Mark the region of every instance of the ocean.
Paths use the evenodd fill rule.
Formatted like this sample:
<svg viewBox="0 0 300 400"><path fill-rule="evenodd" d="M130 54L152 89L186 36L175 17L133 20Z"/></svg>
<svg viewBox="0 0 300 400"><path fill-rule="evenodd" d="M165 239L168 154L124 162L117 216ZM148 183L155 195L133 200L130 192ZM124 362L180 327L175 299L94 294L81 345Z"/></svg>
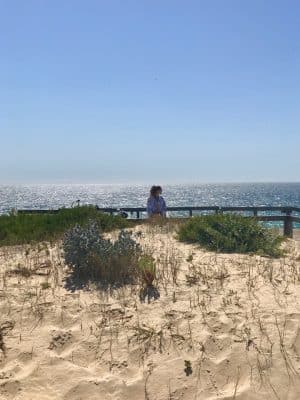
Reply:
<svg viewBox="0 0 300 400"><path fill-rule="evenodd" d="M75 204L76 200L80 200L80 204L93 204L102 207L145 207L150 187L145 185L113 185L91 184L46 184L36 185L0 185L0 214L8 213L12 209L47 209L65 207L69 207ZM237 183L233 184L181 184L163 186L163 195L168 206L291 206L300 207L300 183Z"/></svg>

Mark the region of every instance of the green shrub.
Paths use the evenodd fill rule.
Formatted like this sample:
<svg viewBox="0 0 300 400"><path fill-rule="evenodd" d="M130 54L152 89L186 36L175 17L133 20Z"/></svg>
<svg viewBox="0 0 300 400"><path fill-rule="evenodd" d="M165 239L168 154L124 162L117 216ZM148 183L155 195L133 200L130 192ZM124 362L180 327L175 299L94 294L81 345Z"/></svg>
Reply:
<svg viewBox="0 0 300 400"><path fill-rule="evenodd" d="M85 225L91 220L96 221L103 231L109 231L114 229L127 227L131 222L119 216L113 216L97 211L93 206L84 206L67 209L62 209L56 214L24 214L4 216L0 216L0 246L7 245L23 244L27 243L60 239L65 231L76 224Z"/></svg>
<svg viewBox="0 0 300 400"><path fill-rule="evenodd" d="M147 254L143 254L139 259L138 264L141 273L143 284L144 282L146 286L151 286L156 276L156 268L155 261L153 257Z"/></svg>
<svg viewBox="0 0 300 400"><path fill-rule="evenodd" d="M118 239L114 242L108 239L103 238L101 230L96 222L92 222L85 226L77 225L64 234L63 246L66 264L72 269L74 279L83 282L96 282L105 285L119 285L136 282L140 276L140 272L138 262L141 252L140 246L133 238L131 232L121 230L119 234Z"/></svg>
<svg viewBox="0 0 300 400"><path fill-rule="evenodd" d="M210 250L230 253L234 252L241 253L253 253L277 257L281 255L280 244L283 238L273 235L271 231L261 225L255 218L245 217L234 214L221 214L217 215L212 215L195 217L190 219L185 223L180 226L178 233L178 239L185 242L198 243L205 248Z"/></svg>

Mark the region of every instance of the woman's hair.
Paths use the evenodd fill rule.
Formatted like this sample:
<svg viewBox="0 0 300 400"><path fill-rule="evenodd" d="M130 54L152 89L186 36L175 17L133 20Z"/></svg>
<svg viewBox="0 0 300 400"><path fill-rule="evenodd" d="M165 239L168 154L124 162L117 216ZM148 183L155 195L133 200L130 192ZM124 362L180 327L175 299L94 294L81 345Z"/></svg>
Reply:
<svg viewBox="0 0 300 400"><path fill-rule="evenodd" d="M151 196L155 196L155 195L161 188L158 186L152 186L150 190L150 194Z"/></svg>

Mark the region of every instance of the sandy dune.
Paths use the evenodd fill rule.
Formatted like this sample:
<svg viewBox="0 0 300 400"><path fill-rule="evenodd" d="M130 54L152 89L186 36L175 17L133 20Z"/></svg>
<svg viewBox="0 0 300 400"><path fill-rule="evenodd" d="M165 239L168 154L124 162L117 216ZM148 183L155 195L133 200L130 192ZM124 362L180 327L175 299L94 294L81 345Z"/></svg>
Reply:
<svg viewBox="0 0 300 400"><path fill-rule="evenodd" d="M105 293L92 288L88 290L66 287L67 272L59 245L40 245L33 248L26 247L2 248L0 252L0 399L32 400L51 399L77 400L82 399L121 400L232 399L247 400L260 399L300 400L300 236L286 242L287 256L277 261L256 256L228 255L209 253L195 246L178 243L174 237L174 232L170 228L143 227L137 239L157 257L158 273L156 285L160 293L160 299L143 303L139 299L140 287L132 286Z"/></svg>

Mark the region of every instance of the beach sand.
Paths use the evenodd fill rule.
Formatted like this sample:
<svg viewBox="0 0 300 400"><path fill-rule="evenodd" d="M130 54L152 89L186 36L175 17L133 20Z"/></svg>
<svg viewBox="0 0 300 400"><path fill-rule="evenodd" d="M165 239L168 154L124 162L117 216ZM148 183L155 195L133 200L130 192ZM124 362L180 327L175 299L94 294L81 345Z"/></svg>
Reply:
<svg viewBox="0 0 300 400"><path fill-rule="evenodd" d="M64 264L63 255L59 245L20 246L0 249L0 399L31 400L77 400L81 399L96 400L175 400L179 399L240 400L269 399L300 400L300 234L296 233L295 240L288 240L284 245L289 253L283 258L275 260L258 256L218 254L205 251L196 246L177 242L171 227L156 227L144 226L135 228L139 241L157 258L158 272L156 286L160 293L160 299L141 302L139 296L140 287L130 286L115 290L110 293L91 288L87 290L74 287L66 279L70 273Z"/></svg>

